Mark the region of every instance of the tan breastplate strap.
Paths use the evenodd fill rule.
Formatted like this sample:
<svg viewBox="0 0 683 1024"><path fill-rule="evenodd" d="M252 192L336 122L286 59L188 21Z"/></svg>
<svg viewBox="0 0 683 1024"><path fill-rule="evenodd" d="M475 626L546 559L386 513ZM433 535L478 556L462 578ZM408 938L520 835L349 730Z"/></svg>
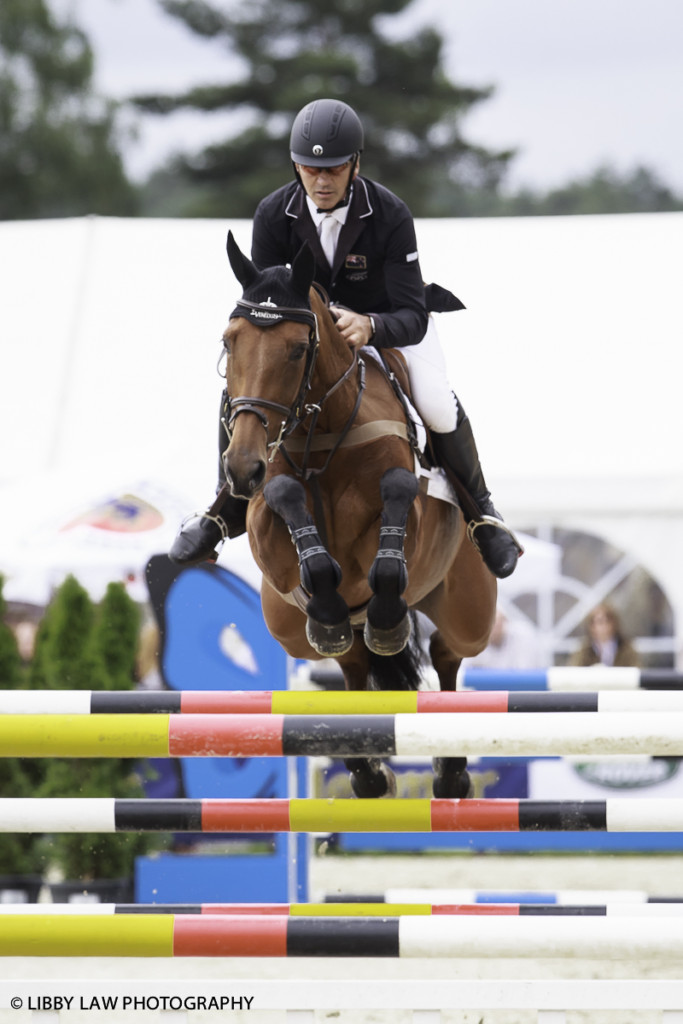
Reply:
<svg viewBox="0 0 683 1024"><path fill-rule="evenodd" d="M376 420L351 429L338 447L345 448L366 444L385 436L397 436L408 441L408 431L405 423L400 421L386 420ZM329 450L334 447L338 439L339 434L322 434L312 436L309 447L309 451L322 451ZM293 452L301 452L305 450L307 442L306 438L298 437L289 437L285 443L286 448Z"/></svg>

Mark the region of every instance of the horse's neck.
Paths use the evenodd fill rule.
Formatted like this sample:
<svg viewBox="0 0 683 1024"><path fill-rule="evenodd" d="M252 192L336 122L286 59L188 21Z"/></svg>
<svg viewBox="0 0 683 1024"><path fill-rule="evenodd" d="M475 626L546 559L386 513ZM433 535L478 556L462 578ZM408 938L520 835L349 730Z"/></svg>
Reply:
<svg viewBox="0 0 683 1024"><path fill-rule="evenodd" d="M353 353L337 329L329 311L314 292L312 298L312 307L317 316L320 342L311 387L311 398L314 402L322 399L346 373L354 360ZM332 406L343 415L346 407L352 407L358 390L358 373L352 370L348 380L335 392L335 399ZM332 408L324 410L329 416L332 412Z"/></svg>

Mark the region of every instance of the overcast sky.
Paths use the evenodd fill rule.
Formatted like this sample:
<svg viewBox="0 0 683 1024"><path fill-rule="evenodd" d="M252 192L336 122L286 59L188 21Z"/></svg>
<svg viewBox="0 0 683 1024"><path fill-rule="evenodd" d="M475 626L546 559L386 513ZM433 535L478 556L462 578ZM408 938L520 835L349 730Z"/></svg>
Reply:
<svg viewBox="0 0 683 1024"><path fill-rule="evenodd" d="M518 147L509 182L543 188L565 183L571 177L588 173L604 162L624 172L641 163L655 170L678 194L683 194L683 0L414 0L408 24L428 22L440 31L447 42L447 71L458 84L496 85L496 95L468 118L463 129L469 140L493 148ZM117 96L144 89L173 90L194 82L219 81L225 77L226 58L222 49L189 33L180 23L159 11L156 0L51 0L55 6L72 10L89 35L97 56L97 84L102 91ZM127 159L129 171L139 178L172 151L186 146L191 149L225 133L226 117L180 115L143 121L138 142L130 147Z"/></svg>

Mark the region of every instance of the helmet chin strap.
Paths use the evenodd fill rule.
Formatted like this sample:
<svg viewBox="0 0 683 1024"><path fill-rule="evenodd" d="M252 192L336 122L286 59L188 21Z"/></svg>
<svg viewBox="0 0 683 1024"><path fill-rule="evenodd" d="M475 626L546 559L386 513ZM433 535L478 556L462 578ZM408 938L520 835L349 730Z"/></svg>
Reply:
<svg viewBox="0 0 683 1024"><path fill-rule="evenodd" d="M350 201L352 189L352 182L349 182L344 197L331 208L318 209L318 212L323 213L329 213L337 209L347 206Z"/></svg>
<svg viewBox="0 0 683 1024"><path fill-rule="evenodd" d="M359 153L354 154L354 155L344 195L342 199L330 209L334 210L346 206L350 201L355 173L359 159ZM330 212L329 209L323 212Z"/></svg>
<svg viewBox="0 0 683 1024"><path fill-rule="evenodd" d="M359 153L355 153L353 159L348 179L344 197L334 208L334 209L345 206L349 203L351 196L353 183L359 160Z"/></svg>

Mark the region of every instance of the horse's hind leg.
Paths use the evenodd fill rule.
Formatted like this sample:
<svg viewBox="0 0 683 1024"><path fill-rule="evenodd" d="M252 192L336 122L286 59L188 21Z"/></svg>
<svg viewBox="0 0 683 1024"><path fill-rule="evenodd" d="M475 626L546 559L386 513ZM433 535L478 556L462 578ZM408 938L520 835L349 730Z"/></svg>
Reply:
<svg viewBox="0 0 683 1024"><path fill-rule="evenodd" d="M392 797L396 795L396 779L390 767L378 758L349 757L344 759L344 765L350 773L351 788L357 798L366 798ZM353 691L366 690L369 667L369 656L360 632L355 632L355 646L344 657L341 663L346 689Z"/></svg>
<svg viewBox="0 0 683 1024"><path fill-rule="evenodd" d="M269 508L282 518L289 531L298 554L301 585L310 597L306 607L307 618L306 633L308 641L316 652L325 657L335 657L346 653L352 646L353 634L349 618L348 606L337 590L341 577L340 567L323 545L313 520L306 506L304 487L296 480L286 475L279 475L270 480L264 490L264 498Z"/></svg>
<svg viewBox="0 0 683 1024"><path fill-rule="evenodd" d="M385 472L379 485L383 504L381 521L379 550L367 578L374 593L368 607L365 629L365 642L373 653L386 656L398 653L404 648L410 637L411 623L406 603L402 596L408 584L408 578L403 550L407 518L417 494L418 484L414 474L403 468L393 468Z"/></svg>
<svg viewBox="0 0 683 1024"><path fill-rule="evenodd" d="M396 796L396 777L389 767L377 758L345 758L344 765L350 773L350 781L354 795L359 798L369 798L392 797Z"/></svg>
<svg viewBox="0 0 683 1024"><path fill-rule="evenodd" d="M467 758L444 757L433 759L434 776L433 781L433 793L435 798L463 798L469 796L471 789L471 780L467 768ZM437 628L430 640L430 657L439 679L441 691L455 691L457 673L462 660L447 645Z"/></svg>
<svg viewBox="0 0 683 1024"><path fill-rule="evenodd" d="M436 629L430 637L429 648L430 659L439 679L440 690L453 692L456 690L457 676L462 660L446 643L440 631Z"/></svg>

